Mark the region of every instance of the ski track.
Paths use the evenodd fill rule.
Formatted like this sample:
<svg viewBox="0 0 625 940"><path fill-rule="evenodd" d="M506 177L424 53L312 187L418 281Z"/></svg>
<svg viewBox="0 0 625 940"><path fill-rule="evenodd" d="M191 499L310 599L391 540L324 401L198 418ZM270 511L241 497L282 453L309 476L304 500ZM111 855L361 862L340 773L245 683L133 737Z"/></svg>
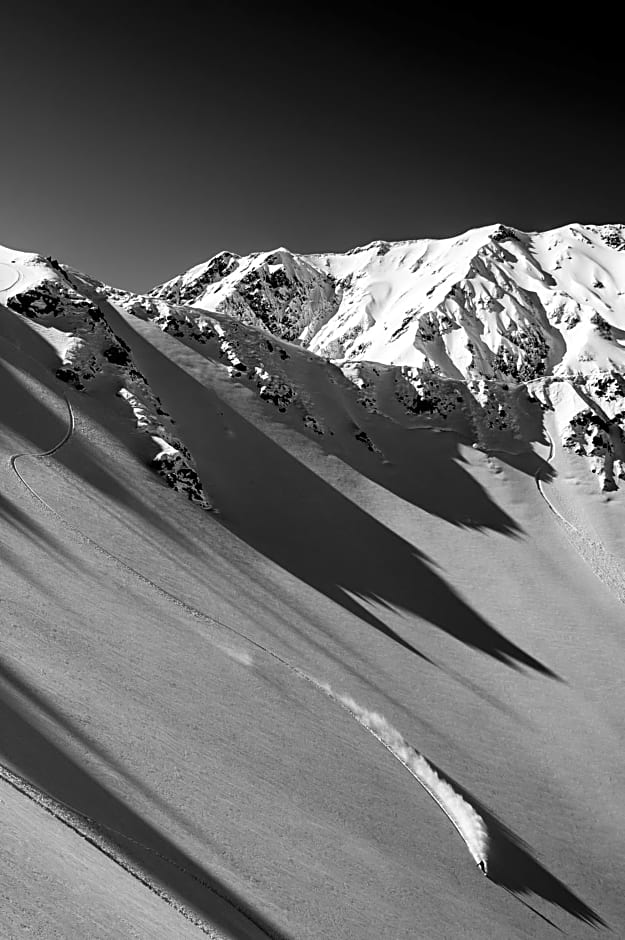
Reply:
<svg viewBox="0 0 625 940"><path fill-rule="evenodd" d="M21 272L16 268L9 264L3 263L5 262L0 262L0 265L9 269L15 274L15 278L11 284L0 287L0 293L5 293L13 288L22 278Z"/></svg>
<svg viewBox="0 0 625 940"><path fill-rule="evenodd" d="M441 809L457 831L478 866L486 875L487 871L487 852L480 852L441 798L432 790L431 786L412 769L373 728L366 724L346 702L351 700L339 695L272 650L216 617L201 611L182 600L136 570L86 535L54 509L29 485L17 467L17 461L26 458L43 458L52 456L69 441L75 429L75 416L69 399L64 398L68 413L68 428L61 441L43 453L22 453L11 456L9 462L12 469L33 498L76 536L105 557L121 570L129 573L168 601L198 620L215 624L272 658L299 678L311 684L315 689L344 710L355 721L368 732L404 767ZM120 859L118 847L102 844L102 835L96 840L85 828L85 823L100 830L105 830L133 842L188 874L197 881L197 877L147 846L89 817L30 784L0 764L0 777L34 800L101 850L148 887L203 929L210 936L218 937L209 928L152 882L147 874L134 869L129 862ZM486 826L471 805L467 804L472 812L481 822L486 833ZM425 757L411 748L416 756L429 765ZM246 911L240 911L253 923L253 919ZM209 885L204 886L216 893ZM437 772L430 768L435 777Z"/></svg>
<svg viewBox="0 0 625 940"><path fill-rule="evenodd" d="M66 803L53 797L40 787L36 787L0 763L0 777L43 808L101 851L180 913L214 940L221 940L221 935L172 897L153 881L145 871L141 871L124 858L113 842L105 839L103 833L108 832L141 847L184 873L227 903L232 904L231 900L168 857L126 834L92 818ZM66 527L121 569L129 572L170 600L194 615L209 619L170 594L113 555L66 520L37 493L24 478L17 467L17 461L23 458L43 458L53 455L68 442L75 430L74 412L68 399L64 398L68 413L68 428L61 441L43 453L22 453L11 456L9 463L19 480L37 501ZM257 924L247 911L238 909L254 926L267 936L271 936ZM88 832L90 826L96 828L96 834Z"/></svg>
<svg viewBox="0 0 625 940"><path fill-rule="evenodd" d="M395 728L388 723L381 715L367 711L350 698L336 693L327 685L321 683L304 673L296 667L292 667L300 676L308 681L345 711L378 741L411 775L437 804L457 831L478 866L486 875L488 864L488 833L484 821L468 802L454 792L450 785L441 779L423 755L412 747ZM452 811L435 791L434 787L425 779L425 775L417 770L397 751L408 751L410 756L426 765L427 776L433 779L453 792L453 799L467 807L467 814L473 817L468 827L465 820L459 820L456 813ZM383 736L385 731L389 737L398 738L394 746ZM381 732L376 731L372 723L382 726Z"/></svg>
<svg viewBox="0 0 625 940"><path fill-rule="evenodd" d="M565 517L550 500L544 489L544 482L541 477L541 469L536 470L535 479L538 491L549 509L563 525L570 541L582 558L589 566L597 578L617 597L620 602L625 604L625 580L623 576L622 564L619 559L606 550L602 544L592 539ZM544 431L549 441L549 453L546 461L551 465L555 452L555 444L552 436L545 427Z"/></svg>
<svg viewBox="0 0 625 940"><path fill-rule="evenodd" d="M602 544L594 540L564 516L552 502L545 490L540 466L535 472L534 477L539 494L550 511L563 526L566 534L573 547L591 569L597 578L617 597L620 602L625 604L625 580L621 561L605 549ZM544 432L548 439L549 447L547 462L552 465L555 449L555 444L552 436L547 429L543 427ZM485 454L506 454L517 457L522 453L498 448L486 448Z"/></svg>

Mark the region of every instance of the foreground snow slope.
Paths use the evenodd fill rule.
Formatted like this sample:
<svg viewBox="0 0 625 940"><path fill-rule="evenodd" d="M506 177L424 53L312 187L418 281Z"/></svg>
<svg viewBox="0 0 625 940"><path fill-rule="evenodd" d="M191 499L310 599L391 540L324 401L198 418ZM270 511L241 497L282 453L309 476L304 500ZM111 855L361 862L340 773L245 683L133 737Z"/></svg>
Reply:
<svg viewBox="0 0 625 940"><path fill-rule="evenodd" d="M3 855L12 862L3 866L3 896L11 900L0 916L4 937L39 936L47 938L77 936L96 939L118 937L191 938L201 936L197 928L189 923L111 861L12 788L4 786L2 790L2 819Z"/></svg>
<svg viewBox="0 0 625 940"><path fill-rule="evenodd" d="M590 937L604 921L618 934L625 929L625 837L619 781L623 776L623 608L617 597L623 558L621 493L602 494L587 474L585 459L556 439L552 477L547 433L559 437L560 404L545 412L535 388L507 380L515 427L488 427L488 398L481 406L467 379L433 373L439 389L451 382L447 413L406 408L406 374L389 363L337 364L234 314L151 298L131 298L41 259L7 254L0 272L0 363L3 549L0 571L2 764L101 824L132 864L223 935L354 938L548 937L556 925L573 937ZM399 762L329 697L277 660L272 653L391 723L487 824L489 880L482 877L450 823ZM14 848L2 860L11 871L3 930L19 936L21 917L42 934L72 936L76 905L71 864L62 867L64 880L37 882L41 905L22 904L34 863ZM100 910L104 885L114 911L121 879L137 935L152 936L149 918L159 902L128 875L104 861L83 866L85 918ZM187 498L174 469L168 479L154 472L155 437L171 442L198 473L204 502ZM11 468L11 455L48 451L68 431L68 400L76 430L53 456L15 461L33 496ZM46 859L59 843L79 845L52 819L41 835ZM7 796L0 780L0 810L33 826L20 798ZM140 389L148 431L119 391L132 381ZM536 474L562 515L572 514L579 538L554 515L536 487ZM114 921L98 934L120 935ZM178 914L182 932L198 929Z"/></svg>

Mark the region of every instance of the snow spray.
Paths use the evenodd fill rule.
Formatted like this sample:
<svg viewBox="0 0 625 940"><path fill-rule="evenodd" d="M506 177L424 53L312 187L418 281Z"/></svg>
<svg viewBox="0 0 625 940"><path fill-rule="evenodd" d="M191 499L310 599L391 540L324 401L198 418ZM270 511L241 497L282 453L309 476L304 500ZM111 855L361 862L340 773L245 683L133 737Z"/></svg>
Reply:
<svg viewBox="0 0 625 940"><path fill-rule="evenodd" d="M331 687L306 676L316 687L350 713L353 718L379 741L404 766L440 807L458 832L481 871L487 875L489 838L486 823L469 802L453 789L451 785L440 777L424 756L409 744L398 730L391 725L381 714L365 709L350 697L334 692Z"/></svg>

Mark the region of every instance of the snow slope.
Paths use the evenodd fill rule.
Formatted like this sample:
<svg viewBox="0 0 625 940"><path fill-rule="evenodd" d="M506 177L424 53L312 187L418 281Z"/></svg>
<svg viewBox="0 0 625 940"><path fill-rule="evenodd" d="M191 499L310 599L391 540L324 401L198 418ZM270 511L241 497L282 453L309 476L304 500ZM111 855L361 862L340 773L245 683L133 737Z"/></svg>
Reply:
<svg viewBox="0 0 625 940"><path fill-rule="evenodd" d="M123 868L51 816L41 830L38 862L24 851L42 810L0 780L0 807L10 839L1 863L8 902L0 917L5 935L73 936L78 922L95 936L159 936L150 924L162 904L162 936L201 930L127 871L135 871L220 936L336 938L550 937L555 926L581 939L607 924L617 936L625 930L625 833L622 820L623 612L618 583L625 553L621 491L601 493L587 472L587 457L561 441L576 414L598 405L615 440L619 409L600 397L596 376L619 374L616 299L613 304L609 359L581 360L579 374L558 372L573 346L553 313L546 287L540 303L509 272L529 268L539 236L509 246L493 228L469 235L452 258L449 244L430 249L445 278L454 279L483 256L486 273L465 278L458 331L480 340L479 370L464 364L460 346L441 341L457 373L414 346L415 360L400 364L379 347L375 358L318 355L313 344L331 324L336 298L356 315L357 299L338 283L351 273L381 280L371 267L397 261L399 247L377 244L345 256L315 256L284 267L302 282L297 303L264 279L261 295L274 304L272 318L202 305L201 293L232 276L239 261L231 255L148 297L130 296L47 259L6 251L0 260L0 365L3 547L0 565L2 767L99 826ZM519 328L538 330L546 343L545 374L510 375L492 364L504 343L481 302L468 318L468 296L507 278L500 301ZM164 444L177 450L198 475L205 504L186 498L175 471L165 481L152 461ZM486 879L435 802L395 757L417 767L444 801L476 859L488 854ZM622 253L608 244L602 267L616 278ZM140 394L144 427L118 391ZM416 315L442 321L444 286L432 311ZM380 330L387 312L373 305L370 331ZM128 898L127 929L117 906L121 891ZM611 232L583 227L598 246ZM571 234L571 253L595 251ZM57 845L66 853L56 874L50 862ZM575 536L545 502L545 496L581 536ZM584 304L581 267L573 304ZM523 363L537 360L519 339ZM26 884L41 902L24 901ZM518 261L496 260L503 249Z"/></svg>

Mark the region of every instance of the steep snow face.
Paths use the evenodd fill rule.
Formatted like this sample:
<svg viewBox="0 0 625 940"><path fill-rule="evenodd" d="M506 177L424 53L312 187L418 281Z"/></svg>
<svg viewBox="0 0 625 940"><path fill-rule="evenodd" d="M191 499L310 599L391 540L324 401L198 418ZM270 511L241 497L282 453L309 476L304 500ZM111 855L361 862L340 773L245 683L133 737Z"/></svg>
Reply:
<svg viewBox="0 0 625 940"><path fill-rule="evenodd" d="M453 288L469 271L472 261L487 240L489 230L478 229L459 237L440 241L426 240L396 243L376 242L343 255L314 255L316 264L331 275L339 285L341 300L336 316L319 331L309 344L314 351L332 358L363 359L420 367L435 353L435 340L448 336L457 329L451 309L447 309L446 301ZM446 370L460 378L460 371L445 357ZM461 364L463 358L458 348L457 355Z"/></svg>
<svg viewBox="0 0 625 940"><path fill-rule="evenodd" d="M543 233L526 233L501 225L486 226L449 239L374 243L340 254L297 255L282 249L243 257L225 253L152 291L152 297L189 303L198 311L226 314L338 363L363 393L360 399L369 407L397 415L397 403L409 414L450 422L458 411L480 416L478 440L484 445L498 430L515 433L520 420L510 408L515 386L529 384L545 408L552 399L580 403L563 426L562 443L586 457L607 490L623 477L625 399L622 385L625 372L625 225L571 225ZM388 375L383 379L366 366L366 362L395 367L395 403L387 401ZM554 382L576 387L574 396L544 394Z"/></svg>
<svg viewBox="0 0 625 940"><path fill-rule="evenodd" d="M542 234L527 234L501 226L478 229L456 239L393 244L378 243L348 255L316 256L317 263L333 274L341 285L342 301L335 318L326 324L309 344L310 348L334 358L364 359L409 366L429 366L451 377L468 379L476 373L487 378L528 380L549 374L566 374L606 367L622 347L615 348L610 327L624 327L625 254L621 253L625 228L616 226L597 227L573 225Z"/></svg>

